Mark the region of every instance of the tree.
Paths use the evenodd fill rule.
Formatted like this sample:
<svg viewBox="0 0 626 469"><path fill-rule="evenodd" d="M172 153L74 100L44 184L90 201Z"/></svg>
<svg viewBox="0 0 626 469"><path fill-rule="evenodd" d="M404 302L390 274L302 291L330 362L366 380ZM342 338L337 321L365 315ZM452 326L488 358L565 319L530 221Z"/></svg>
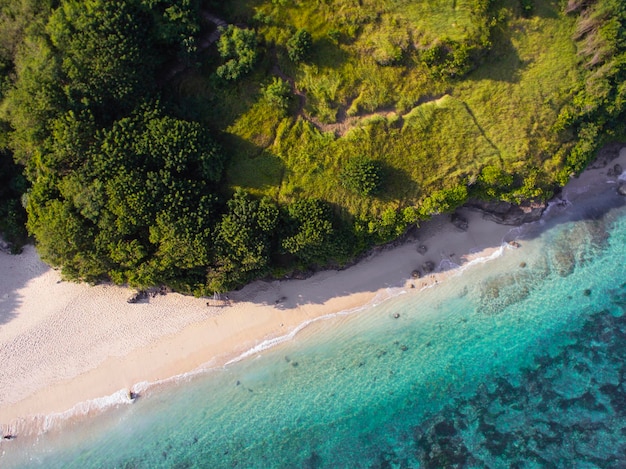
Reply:
<svg viewBox="0 0 626 469"><path fill-rule="evenodd" d="M424 218L426 218L434 214L444 213L450 211L466 202L468 195L467 187L463 185L458 185L451 188L438 190L434 191L422 201L419 210L419 215Z"/></svg>
<svg viewBox="0 0 626 469"><path fill-rule="evenodd" d="M236 287L267 270L269 263L271 236L277 225L278 217L278 209L275 204L266 198L259 201L252 199L244 190L238 190L228 202L228 212L224 214L217 228L215 237L216 263L214 270L209 275L208 286L210 290L220 292Z"/></svg>
<svg viewBox="0 0 626 469"><path fill-rule="evenodd" d="M289 222L295 227L295 233L283 239L282 246L284 250L306 264L321 263L325 262L333 251L332 237L334 230L332 225L330 208L323 202L316 199L308 198L298 200L290 204L287 208Z"/></svg>
<svg viewBox="0 0 626 469"><path fill-rule="evenodd" d="M269 103L283 111L287 110L289 106L292 97L291 88L288 82L278 77L274 77L271 83L268 84L263 90L263 94L265 98Z"/></svg>
<svg viewBox="0 0 626 469"><path fill-rule="evenodd" d="M367 196L374 195L381 190L383 180L382 173L382 167L379 162L366 157L354 157L348 161L341 172L340 176L342 184L347 189L360 195Z"/></svg>
<svg viewBox="0 0 626 469"><path fill-rule="evenodd" d="M212 230L217 218L213 184L220 180L223 162L220 151L200 124L164 116L159 108L145 106L129 117L118 120L109 128L97 133L84 146L83 162L68 171L50 172L35 179L28 201L29 228L38 241L45 259L54 265L61 266L70 278L91 279L108 276L117 282L143 286L164 282L190 291L195 284L204 282L204 269L210 262Z"/></svg>
<svg viewBox="0 0 626 469"><path fill-rule="evenodd" d="M217 75L227 80L235 80L251 71L257 59L257 41L255 32L253 30L240 28L233 25L228 25L228 28L220 28L221 34L218 44L218 50L225 63L217 68Z"/></svg>
<svg viewBox="0 0 626 469"><path fill-rule="evenodd" d="M97 120L104 119L105 123L109 123L125 111L129 111L155 87L154 72L157 56L151 49L150 32L152 25L152 16L136 1L129 0L121 1L95 0L80 1L76 0L65 0L52 14L46 28L51 44L62 54L62 68L67 84L65 92L72 107L82 107L86 104L92 110Z"/></svg>
<svg viewBox="0 0 626 469"><path fill-rule="evenodd" d="M309 55L312 44L312 38L309 32L304 29L299 29L289 39L286 44L288 55L291 61L296 62L300 62L306 59Z"/></svg>

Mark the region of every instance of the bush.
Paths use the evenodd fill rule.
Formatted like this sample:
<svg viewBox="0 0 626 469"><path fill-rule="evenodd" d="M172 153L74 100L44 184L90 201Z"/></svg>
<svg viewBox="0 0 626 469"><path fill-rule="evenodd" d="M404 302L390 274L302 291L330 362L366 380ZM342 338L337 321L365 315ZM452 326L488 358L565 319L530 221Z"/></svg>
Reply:
<svg viewBox="0 0 626 469"><path fill-rule="evenodd" d="M374 195L380 191L383 182L382 173L382 168L380 163L369 158L360 157L350 159L341 173L341 181L343 186L351 191L364 196Z"/></svg>
<svg viewBox="0 0 626 469"><path fill-rule="evenodd" d="M271 83L266 86L263 91L263 95L268 102L274 106L282 110L287 110L292 96L291 93L291 88L288 82L278 77L274 77Z"/></svg>
<svg viewBox="0 0 626 469"><path fill-rule="evenodd" d="M287 42L287 50L290 60L294 62L299 62L304 60L307 58L312 46L312 37L305 29L299 29Z"/></svg>
<svg viewBox="0 0 626 469"><path fill-rule="evenodd" d="M257 43L256 35L253 30L243 29L230 25L226 28L221 30L221 36L218 42L218 50L221 57L227 61L217 69L218 76L227 80L235 80L251 71L257 59L257 53L256 49Z"/></svg>

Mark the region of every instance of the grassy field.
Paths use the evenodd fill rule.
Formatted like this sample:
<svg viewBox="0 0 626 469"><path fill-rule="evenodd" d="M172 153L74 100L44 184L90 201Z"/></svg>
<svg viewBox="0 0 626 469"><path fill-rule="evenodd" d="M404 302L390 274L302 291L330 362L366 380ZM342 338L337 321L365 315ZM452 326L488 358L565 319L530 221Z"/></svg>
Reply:
<svg viewBox="0 0 626 469"><path fill-rule="evenodd" d="M409 1L361 0L292 1L232 0L219 11L227 21L254 26L260 39L262 57L253 74L235 83L215 83L213 72L217 57L209 57L203 69L184 76L178 91L194 104L201 118L209 125L222 131L231 158L227 171L229 187L244 188L257 195L267 195L283 203L299 196L314 196L332 203L338 211L354 216L377 216L386 210L417 205L434 190L475 182L484 166L496 166L506 171L550 182L571 143L572 136L552 129L558 115L583 77L572 34L575 20L564 15L557 1L535 0L532 15L522 17L518 0L495 2L492 48L481 52L475 69L463 77L435 77L421 59L423 51L441 43L470 41L480 30L471 0L444 1L440 0ZM364 155L382 163L385 189L377 196L364 197L345 190L338 177L347 159ZM291 78L295 90L306 98L294 97L287 112L270 105L260 90L278 73ZM299 28L306 28L314 38L310 59L294 65L284 52L288 38Z"/></svg>

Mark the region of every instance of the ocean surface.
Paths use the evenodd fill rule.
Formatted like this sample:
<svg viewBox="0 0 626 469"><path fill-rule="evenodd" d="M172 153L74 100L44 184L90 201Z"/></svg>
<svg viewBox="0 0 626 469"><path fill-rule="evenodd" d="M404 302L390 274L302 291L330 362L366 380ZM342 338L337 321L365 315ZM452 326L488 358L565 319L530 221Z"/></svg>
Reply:
<svg viewBox="0 0 626 469"><path fill-rule="evenodd" d="M465 267L457 276L425 291L392 291L392 298L351 313L342 314L308 325L296 337L221 368L178 379L175 383L147 387L135 402L115 404L99 415L75 422L50 419L47 432L37 437L0 442L0 466L60 468L348 468L532 467L585 468L626 467L626 202L611 190L573 205L555 203L541 222L514 229L521 248L503 247L494 258Z"/></svg>

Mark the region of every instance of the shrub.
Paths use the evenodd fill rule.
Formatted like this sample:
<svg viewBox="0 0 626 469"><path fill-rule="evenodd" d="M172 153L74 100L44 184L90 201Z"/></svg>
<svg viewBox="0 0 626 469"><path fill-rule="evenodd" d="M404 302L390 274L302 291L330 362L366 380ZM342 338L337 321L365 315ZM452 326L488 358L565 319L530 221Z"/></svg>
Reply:
<svg viewBox="0 0 626 469"><path fill-rule="evenodd" d="M291 92L291 88L288 82L278 77L274 77L271 83L266 86L263 90L263 95L268 102L278 108L283 110L287 110L292 96Z"/></svg>
<svg viewBox="0 0 626 469"><path fill-rule="evenodd" d="M218 50L221 57L227 61L217 69L217 74L222 78L229 80L235 80L251 71L257 59L257 53L256 48L257 44L256 33L252 30L244 29L231 25L226 28L221 28L221 36L218 42Z"/></svg>
<svg viewBox="0 0 626 469"><path fill-rule="evenodd" d="M356 157L349 160L341 172L341 181L343 186L351 191L364 196L374 195L380 191L383 182L382 173L382 168L380 163L369 158L361 157Z"/></svg>
<svg viewBox="0 0 626 469"><path fill-rule="evenodd" d="M299 62L304 60L308 57L312 44L312 38L309 32L303 29L299 29L286 43L289 59L294 62Z"/></svg>

